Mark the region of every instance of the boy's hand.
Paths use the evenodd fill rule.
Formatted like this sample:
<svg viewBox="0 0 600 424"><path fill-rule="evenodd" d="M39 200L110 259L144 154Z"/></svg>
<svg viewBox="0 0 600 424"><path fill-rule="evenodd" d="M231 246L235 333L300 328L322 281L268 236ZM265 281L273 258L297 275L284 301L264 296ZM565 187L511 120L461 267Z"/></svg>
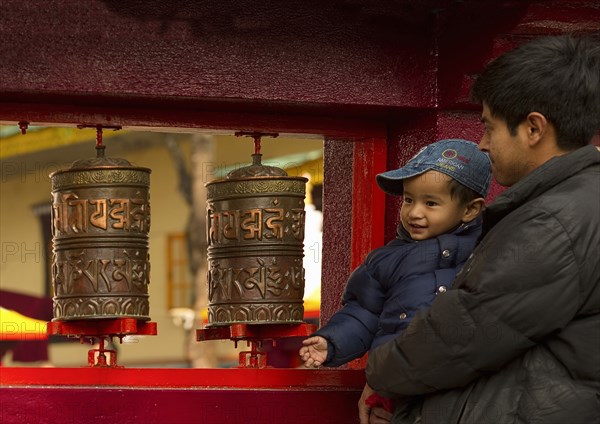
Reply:
<svg viewBox="0 0 600 424"><path fill-rule="evenodd" d="M304 362L304 366L308 368L313 367L317 368L327 359L327 340L320 336L314 336L302 341L303 347L300 349L299 354L301 358Z"/></svg>

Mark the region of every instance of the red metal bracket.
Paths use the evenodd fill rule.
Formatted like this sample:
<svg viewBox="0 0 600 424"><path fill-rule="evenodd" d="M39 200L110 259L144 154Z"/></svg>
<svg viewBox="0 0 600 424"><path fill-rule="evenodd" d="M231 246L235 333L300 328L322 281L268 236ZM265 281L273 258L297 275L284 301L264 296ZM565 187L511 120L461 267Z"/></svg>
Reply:
<svg viewBox="0 0 600 424"><path fill-rule="evenodd" d="M262 350L263 342L270 341L274 347L278 339L293 337L305 337L310 335L316 331L316 325L304 323L291 325L285 324L242 324L218 327L210 327L196 330L196 340L200 341L229 339L234 341L236 348L239 341L246 341L251 348L249 351L243 351L239 353L239 359L238 368L267 368L267 353Z"/></svg>
<svg viewBox="0 0 600 424"><path fill-rule="evenodd" d="M103 129L111 129L115 131L122 129L121 125L105 125L95 124L97 125L89 124L81 124L77 126L78 129L89 128L96 128L96 142L97 158L104 158L104 152L105 146L102 140Z"/></svg>
<svg viewBox="0 0 600 424"><path fill-rule="evenodd" d="M88 366L93 367L100 367L123 368L117 364L117 354L116 350L110 349L105 349L104 344L104 337L99 336L99 349L90 349L88 352ZM111 354L110 355L110 361L107 365L107 353ZM99 355L96 357L96 353ZM81 342L83 343L83 339Z"/></svg>
<svg viewBox="0 0 600 424"><path fill-rule="evenodd" d="M261 143L261 138L265 136L274 138L278 137L279 133L274 133L258 132L238 131L233 134L237 137L244 136L248 136L254 138L254 154L260 154L261 148L260 141Z"/></svg>
<svg viewBox="0 0 600 424"><path fill-rule="evenodd" d="M52 321L47 324L47 335L58 335L70 337L79 337L81 344L86 343L95 344L95 339L98 339L99 347L88 351L88 366L93 367L107 367L118 368L117 361L117 354L116 350L105 348L105 340L111 341L116 336L121 344L123 339L126 335L157 335L157 324L154 322L148 322L142 321L132 318L121 318L117 319L85 320L63 321ZM107 363L107 354L109 354L109 360Z"/></svg>
<svg viewBox="0 0 600 424"><path fill-rule="evenodd" d="M22 135L25 135L27 131L29 124L29 122L25 121L19 121L18 124L20 130Z"/></svg>

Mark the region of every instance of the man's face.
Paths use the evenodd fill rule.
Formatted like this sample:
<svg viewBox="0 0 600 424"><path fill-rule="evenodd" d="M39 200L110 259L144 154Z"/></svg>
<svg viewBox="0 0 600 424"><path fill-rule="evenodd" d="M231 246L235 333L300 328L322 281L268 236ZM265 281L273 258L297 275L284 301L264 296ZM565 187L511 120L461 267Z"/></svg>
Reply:
<svg viewBox="0 0 600 424"><path fill-rule="evenodd" d="M504 120L492 116L488 107L484 102L481 120L485 127L485 132L479 144L479 149L488 153L492 164L492 169L493 175L497 182L504 186L511 186L517 182L535 168L534 164L529 158L528 141L526 136L527 128L525 124L518 125L516 135L511 135L506 123Z"/></svg>

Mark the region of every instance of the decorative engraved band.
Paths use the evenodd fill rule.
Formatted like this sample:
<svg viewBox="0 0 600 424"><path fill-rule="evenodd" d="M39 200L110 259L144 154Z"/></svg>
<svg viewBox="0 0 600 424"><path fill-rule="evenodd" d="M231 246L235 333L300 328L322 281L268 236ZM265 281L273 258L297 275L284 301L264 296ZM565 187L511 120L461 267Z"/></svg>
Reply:
<svg viewBox="0 0 600 424"><path fill-rule="evenodd" d="M132 184L136 185L149 186L150 180L150 170L145 168L124 169L114 168L103 169L99 168L97 169L75 171L59 171L51 174L52 182L52 190L55 191L76 186L102 184Z"/></svg>
<svg viewBox="0 0 600 424"><path fill-rule="evenodd" d="M303 322L304 309L302 304L294 303L286 304L262 304L230 305L213 305L209 306L208 315L209 326L229 325L240 323L253 323L276 324L281 323L294 324Z"/></svg>
<svg viewBox="0 0 600 424"><path fill-rule="evenodd" d="M144 320L150 320L148 295L139 295L137 296L84 297L60 299L54 299L54 319L59 321L68 320L93 319L99 319L129 317Z"/></svg>
<svg viewBox="0 0 600 424"><path fill-rule="evenodd" d="M254 196L258 194L290 193L300 195L304 197L307 178L298 177L276 178L270 177L258 178L247 180L224 180L216 181L206 184L208 199L216 200L223 197L230 197L233 195L243 195Z"/></svg>

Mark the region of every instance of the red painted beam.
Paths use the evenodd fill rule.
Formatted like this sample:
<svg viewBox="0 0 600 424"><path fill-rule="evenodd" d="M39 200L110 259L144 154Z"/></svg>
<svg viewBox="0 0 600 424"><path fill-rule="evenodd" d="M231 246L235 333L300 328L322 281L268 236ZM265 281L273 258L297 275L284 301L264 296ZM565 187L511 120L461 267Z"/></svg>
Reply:
<svg viewBox="0 0 600 424"><path fill-rule="evenodd" d="M4 424L34 423L38 424L107 422L120 424L185 423L219 424L228 423L261 424L270 423L305 424L309 422L323 424L358 423L357 404L364 382L363 370L254 369L141 369L73 368L2 368L0 375L0 395L2 402L0 421Z"/></svg>
<svg viewBox="0 0 600 424"><path fill-rule="evenodd" d="M108 423L123 424L279 424L305 424L309 423L328 424L358 424L358 411L356 406L360 395L360 391L284 390L195 389L99 388L55 388L30 387L26 388L1 388L2 402L0 421L4 424L55 424L59 423L74 424Z"/></svg>
<svg viewBox="0 0 600 424"><path fill-rule="evenodd" d="M326 390L353 390L362 389L364 382L364 372L357 370L317 369L319 370L274 368L256 369L247 368L209 369L184 369L138 368L102 368L98 367L68 368L36 368L2 367L0 373L0 387L42 386L93 387L97 386L108 387L157 388L219 388L242 389L276 389L299 390L313 389Z"/></svg>
<svg viewBox="0 0 600 424"><path fill-rule="evenodd" d="M126 129L146 130L172 128L179 132L205 130L219 130L231 132L242 130L266 132L309 134L318 134L343 137L370 137L385 136L379 115L378 108L318 108L307 106L283 106L275 113L272 106L246 104L239 106L231 105L223 110L210 108L212 102L197 102L193 108L180 106L177 101L168 102L166 107L157 108L152 100L148 99L130 108L114 104L83 105L75 103L38 103L0 102L0 125L17 125L22 121L39 126L77 126L83 124L109 126L119 125Z"/></svg>

